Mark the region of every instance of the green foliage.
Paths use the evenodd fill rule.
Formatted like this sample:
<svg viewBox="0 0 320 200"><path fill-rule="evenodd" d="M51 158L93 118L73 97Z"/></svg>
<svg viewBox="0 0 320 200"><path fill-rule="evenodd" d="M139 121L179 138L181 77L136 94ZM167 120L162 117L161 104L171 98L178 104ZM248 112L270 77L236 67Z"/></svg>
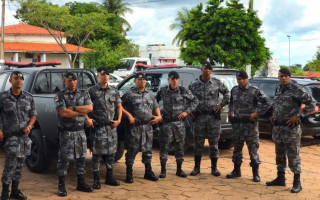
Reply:
<svg viewBox="0 0 320 200"><path fill-rule="evenodd" d="M240 69L245 69L246 64L251 63L253 71L256 71L271 55L269 49L265 47L265 39L261 37L261 33L260 29L262 22L258 17L256 12L252 10L246 10L239 0L231 0L226 2L226 7L222 7L223 0L209 0L204 13L202 3L190 10L190 15L185 24L184 28L181 32L182 40L186 41L186 47L182 47L180 57L189 64L196 61L209 59L211 62L216 61L230 67Z"/></svg>
<svg viewBox="0 0 320 200"><path fill-rule="evenodd" d="M306 71L320 71L320 46L317 47L318 49L315 55L313 60L307 63L305 67L303 69Z"/></svg>
<svg viewBox="0 0 320 200"><path fill-rule="evenodd" d="M296 64L290 67L284 65L280 65L280 68L285 68L289 69L292 75L297 76L305 76L307 75L303 73L303 69L300 67L302 67L301 64Z"/></svg>

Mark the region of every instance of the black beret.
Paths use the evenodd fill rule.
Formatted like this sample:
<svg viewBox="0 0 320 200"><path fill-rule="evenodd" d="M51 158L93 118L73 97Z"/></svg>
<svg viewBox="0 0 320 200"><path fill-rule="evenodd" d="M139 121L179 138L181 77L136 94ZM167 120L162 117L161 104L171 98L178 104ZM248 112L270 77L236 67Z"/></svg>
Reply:
<svg viewBox="0 0 320 200"><path fill-rule="evenodd" d="M66 72L64 76L65 78L70 79L77 80L77 77L74 73L70 72Z"/></svg>
<svg viewBox="0 0 320 200"><path fill-rule="evenodd" d="M142 79L147 79L146 75L143 73L138 73L135 75L135 79L144 78Z"/></svg>
<svg viewBox="0 0 320 200"><path fill-rule="evenodd" d="M291 73L289 69L285 68L281 68L279 71L280 73L285 74L289 76L291 76Z"/></svg>
<svg viewBox="0 0 320 200"><path fill-rule="evenodd" d="M24 81L24 77L23 74L19 71L13 71L12 73L11 71L10 77L11 79L13 75L17 75L17 76L22 78Z"/></svg>
<svg viewBox="0 0 320 200"><path fill-rule="evenodd" d="M105 67L101 67L97 69L97 71L98 73L105 74L109 75L109 72L107 68Z"/></svg>
<svg viewBox="0 0 320 200"><path fill-rule="evenodd" d="M212 70L212 64L211 66L210 62L206 61L203 61L202 64L202 66L207 68L211 70Z"/></svg>
<svg viewBox="0 0 320 200"><path fill-rule="evenodd" d="M248 78L248 76L246 72L242 70L239 70L236 74L236 76L241 78L246 79Z"/></svg>
<svg viewBox="0 0 320 200"><path fill-rule="evenodd" d="M179 79L180 78L179 74L175 71L171 71L170 73L169 71L168 77L172 79Z"/></svg>

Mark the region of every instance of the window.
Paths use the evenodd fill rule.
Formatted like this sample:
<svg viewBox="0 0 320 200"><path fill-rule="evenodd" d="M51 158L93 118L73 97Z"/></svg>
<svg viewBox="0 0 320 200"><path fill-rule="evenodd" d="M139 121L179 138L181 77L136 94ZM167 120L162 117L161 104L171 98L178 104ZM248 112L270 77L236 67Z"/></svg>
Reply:
<svg viewBox="0 0 320 200"><path fill-rule="evenodd" d="M227 87L230 92L232 88L236 85L237 85L237 83L236 76L231 74L227 75L222 75L222 74L220 75L214 74L213 77L218 79Z"/></svg>
<svg viewBox="0 0 320 200"><path fill-rule="evenodd" d="M270 98L274 98L276 88L278 84L279 83L271 82L262 82L259 84L259 88Z"/></svg>
<svg viewBox="0 0 320 200"><path fill-rule="evenodd" d="M307 88L309 88L311 90L313 98L318 102L320 102L320 85L308 85Z"/></svg>
<svg viewBox="0 0 320 200"><path fill-rule="evenodd" d="M77 84L77 88L85 89L85 90L89 88L94 85L94 83L92 79L91 79L89 74L85 72L79 71L80 72L76 72L78 82Z"/></svg>
<svg viewBox="0 0 320 200"><path fill-rule="evenodd" d="M41 71L43 72L39 73L37 77L32 91L36 94L49 94L50 88L50 71Z"/></svg>
<svg viewBox="0 0 320 200"><path fill-rule="evenodd" d="M8 74L6 73L4 73L0 75L0 91L2 91L2 89L7 78Z"/></svg>
<svg viewBox="0 0 320 200"><path fill-rule="evenodd" d="M63 73L61 72L51 72L51 83L50 92L51 94L55 94L64 89L65 87L63 83Z"/></svg>
<svg viewBox="0 0 320 200"><path fill-rule="evenodd" d="M180 74L180 78L179 85L183 86L187 88L188 88L191 82L195 80L195 78L194 74L188 73L178 73Z"/></svg>
<svg viewBox="0 0 320 200"><path fill-rule="evenodd" d="M24 79L24 83L22 87L22 91L23 89L24 91L27 84L25 84L29 82L28 81L30 77L30 75L28 74L23 73ZM6 83L5 82L5 87L3 91L9 90L11 87L12 86L10 82L9 83L9 78L8 76Z"/></svg>

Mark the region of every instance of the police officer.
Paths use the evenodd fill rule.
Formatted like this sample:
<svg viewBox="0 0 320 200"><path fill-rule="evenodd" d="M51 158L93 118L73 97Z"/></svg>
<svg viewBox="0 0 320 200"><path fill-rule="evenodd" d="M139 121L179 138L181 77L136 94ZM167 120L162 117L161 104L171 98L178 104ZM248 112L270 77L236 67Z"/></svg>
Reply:
<svg viewBox="0 0 320 200"><path fill-rule="evenodd" d="M175 150L175 155L177 164L177 168L176 175L182 177L187 177L187 174L181 169L182 163L184 160L183 155L184 157L185 131L184 120L187 116L189 114L197 108L198 102L197 98L186 87L179 86L179 74L175 71L171 71L168 75L168 81L169 85L161 88L158 92L156 98L158 102L162 100L163 102L163 108L161 111L163 119L163 123L161 126L159 136L160 148L160 152L161 172L159 176L161 178L166 178L166 165L169 146L174 140Z"/></svg>
<svg viewBox="0 0 320 200"><path fill-rule="evenodd" d="M24 75L19 71L13 71L10 76L9 82L11 83L12 87L7 91L0 93L0 140L5 142L4 143L5 163L2 178L2 185L3 187L1 195L1 200L9 200L9 186L12 182L12 190L10 195L10 199L28 199L18 188L21 177L22 167L27 155L30 155L31 147L31 139L27 136L30 134L37 117L34 101L32 95L22 90L22 88L24 81Z"/></svg>
<svg viewBox="0 0 320 200"><path fill-rule="evenodd" d="M240 169L242 161L243 156L242 151L245 141L246 142L251 160L250 165L252 167L253 177L253 182L260 182L259 171L259 165L261 162L259 158L259 137L258 124L257 120L258 116L265 114L269 109L271 105L269 98L259 88L252 86L248 83L248 74L244 71L239 71L236 75L238 86L234 86L231 91L231 95L229 105L229 111L228 115L233 129L233 136L234 148L232 160L234 164L234 168L232 172L225 177L230 178L241 177L241 173ZM261 106L257 107L259 102Z"/></svg>
<svg viewBox="0 0 320 200"><path fill-rule="evenodd" d="M152 181L156 181L159 179L154 174L151 167L152 152L153 134L153 130L152 125L159 123L162 119L159 107L156 101L155 97L152 92L146 89L146 77L144 73L136 73L134 82L137 87L133 87L125 93L122 100L123 110L123 114L126 115L131 125L131 130L126 139L127 152L126 155L126 164L127 168L126 173L126 183L133 183L132 170L132 165L133 167L135 157L139 150L142 151L142 161L145 165L145 171L144 178Z"/></svg>
<svg viewBox="0 0 320 200"><path fill-rule="evenodd" d="M101 67L97 69L97 75L99 83L92 87L88 91L90 96L93 103L93 112L89 115L93 118L88 118L88 126L94 127L94 136L92 150L93 154L92 159L92 167L94 176L94 180L93 189L101 189L99 174L100 169L100 164L101 156L105 157L107 172L106 177L105 184L116 186L121 185L113 177L114 157L117 150L117 134L116 127L120 124L122 115L122 109L120 96L118 90L113 86L108 85L109 77L109 73L107 67ZM114 120L115 114L117 114L117 119Z"/></svg>
<svg viewBox="0 0 320 200"><path fill-rule="evenodd" d="M221 132L220 121L220 112L223 107L228 104L229 96L229 92L226 86L219 80L215 78L211 78L212 69L212 65L207 61L203 61L201 68L202 75L197 79L190 84L189 88L199 101L197 108L194 114L190 115L194 117L194 155L195 165L193 170L190 175L194 176L200 173L200 166L203 148L205 139L208 138L210 147L211 169L211 173L215 176L220 176L221 174L217 168L217 162L219 155L218 143L220 136ZM219 92L223 95L222 101L219 104Z"/></svg>
<svg viewBox="0 0 320 200"><path fill-rule="evenodd" d="M299 193L302 189L300 180L301 166L301 162L299 154L300 150L301 136L302 131L301 130L300 123L301 117L305 117L313 111L315 107L315 100L300 86L290 81L291 75L290 70L283 68L279 70L278 76L280 83L277 87L275 93L275 101L273 105L273 115L270 119L273 124L272 137L275 144L276 160L278 175L276 179L266 183L267 186L286 186L285 180L286 158L287 156L290 170L294 173L294 179L293 186L291 190L292 193ZM306 106L301 110L302 104Z"/></svg>
<svg viewBox="0 0 320 200"><path fill-rule="evenodd" d="M88 93L84 90L77 89L77 76L71 72L67 72L64 76L64 84L67 88L57 93L55 100L56 109L58 113L59 147L57 169L59 178L58 193L59 196L66 196L67 194L65 187L65 178L69 164L69 159L75 159L75 168L78 179L77 190L87 192L91 192L94 190L86 184L83 176L85 172L85 161L87 149L87 144L86 135L84 131L84 124L87 114L93 110L92 102Z"/></svg>

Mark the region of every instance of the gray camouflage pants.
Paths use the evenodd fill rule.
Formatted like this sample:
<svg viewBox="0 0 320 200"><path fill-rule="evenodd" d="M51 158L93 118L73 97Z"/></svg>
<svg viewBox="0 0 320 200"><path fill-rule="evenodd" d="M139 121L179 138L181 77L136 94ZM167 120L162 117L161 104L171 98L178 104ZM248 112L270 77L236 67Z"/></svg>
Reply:
<svg viewBox="0 0 320 200"><path fill-rule="evenodd" d="M153 127L149 124L145 124L147 125L133 126L131 127L131 131L130 135L125 139L129 140L126 142L127 146L126 161L126 165L133 165L134 163L135 158L138 152L141 151L142 153L142 163L146 164L147 163L151 163L152 155L153 132Z"/></svg>
<svg viewBox="0 0 320 200"><path fill-rule="evenodd" d="M175 150L175 157L177 162L183 162L184 160L183 155L184 157L184 153L185 135L185 129L184 122L182 121L176 121L178 122L173 122L161 125L159 136L160 148L160 161L162 161L166 162L168 154L170 143L171 145L174 140Z"/></svg>
<svg viewBox="0 0 320 200"><path fill-rule="evenodd" d="M93 172L97 172L100 171L100 167L101 157L103 161L107 168L108 169L113 169L114 165L114 156L115 156L114 154L110 155L93 154L92 159L92 170Z"/></svg>

